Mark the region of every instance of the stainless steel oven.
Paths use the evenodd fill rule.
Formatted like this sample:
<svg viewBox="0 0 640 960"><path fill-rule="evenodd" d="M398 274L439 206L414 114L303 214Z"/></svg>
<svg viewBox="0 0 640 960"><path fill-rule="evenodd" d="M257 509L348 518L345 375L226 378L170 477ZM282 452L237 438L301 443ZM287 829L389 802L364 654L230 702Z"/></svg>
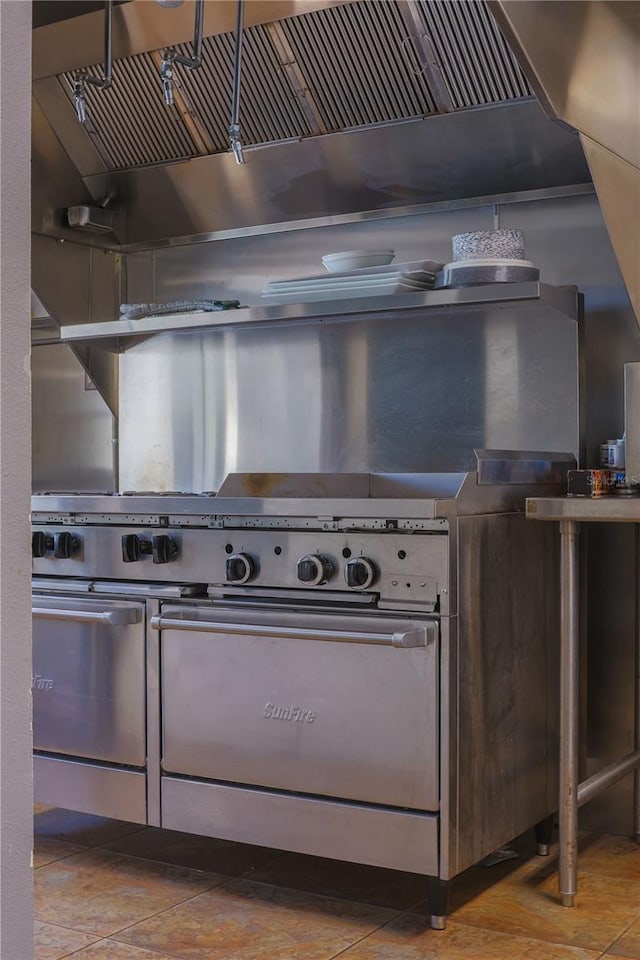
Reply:
<svg viewBox="0 0 640 960"><path fill-rule="evenodd" d="M162 727L162 764L165 773L435 812L439 805L438 749L439 723L438 625L436 620L409 620L362 615L296 611L235 610L228 607L164 605L151 625L161 631Z"/></svg>
<svg viewBox="0 0 640 960"><path fill-rule="evenodd" d="M84 795L84 806L102 805L103 812L117 813L124 818L145 821L146 691L145 605L139 602L44 594L33 596L33 669L32 682L36 793L43 789L49 800L74 807ZM114 791L118 798L109 799Z"/></svg>

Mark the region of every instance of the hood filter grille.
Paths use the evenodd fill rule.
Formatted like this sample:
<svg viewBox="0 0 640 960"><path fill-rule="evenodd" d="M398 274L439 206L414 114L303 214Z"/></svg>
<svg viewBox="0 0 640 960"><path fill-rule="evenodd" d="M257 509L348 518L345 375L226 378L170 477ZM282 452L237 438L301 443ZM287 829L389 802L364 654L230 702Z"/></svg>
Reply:
<svg viewBox="0 0 640 960"><path fill-rule="evenodd" d="M88 84L85 90L88 120L86 129L96 149L109 170L147 165L192 157L198 152L190 132L177 111L166 108L159 79L158 69L151 53L146 53L115 61L113 68L113 85L106 90L98 90ZM58 77L71 101L73 73L66 73ZM87 68L88 75L98 77L102 74L102 65Z"/></svg>
<svg viewBox="0 0 640 960"><path fill-rule="evenodd" d="M259 26L245 29L243 40L243 60L241 98L241 117L244 143L254 144L302 137L310 133L308 125L283 72L265 27ZM204 127L215 152L229 149L229 127L232 97L233 61L235 42L233 34L228 33L205 38L203 42L203 59L201 67L191 72L176 66L176 76L181 86L185 100ZM188 55L189 47L177 46L178 50Z"/></svg>
<svg viewBox="0 0 640 960"><path fill-rule="evenodd" d="M455 109L531 96L530 88L483 0L359 0L245 30L241 103L242 136L246 144L267 143L432 114L438 112L427 72L421 69L416 30L407 26L406 3L415 3L419 26L430 42ZM192 72L176 65L176 106L170 109L164 104L159 74L160 52L146 53L115 61L113 87L103 91L87 85L88 136L108 169L118 170L168 162L229 150L228 132L232 91L234 36L230 33L204 38L202 66ZM63 73L57 77L71 101L73 73ZM89 75L100 76L99 65L86 68ZM188 45L176 49L189 54Z"/></svg>
<svg viewBox="0 0 640 960"><path fill-rule="evenodd" d="M427 34L430 38L455 107L462 108L530 96L532 92L525 77L484 2L473 0L453 0L449 3L430 0L417 0Z"/></svg>
<svg viewBox="0 0 640 960"><path fill-rule="evenodd" d="M306 78L327 130L336 130L422 115L435 112L434 102L396 3L362 0L356 3L330 8L282 21L282 26L298 63L302 65Z"/></svg>

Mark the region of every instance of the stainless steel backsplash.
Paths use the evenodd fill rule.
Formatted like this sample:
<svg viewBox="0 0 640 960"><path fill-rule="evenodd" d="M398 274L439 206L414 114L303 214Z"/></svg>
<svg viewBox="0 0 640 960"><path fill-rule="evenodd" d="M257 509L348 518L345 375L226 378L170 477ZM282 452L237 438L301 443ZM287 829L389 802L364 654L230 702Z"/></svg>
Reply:
<svg viewBox="0 0 640 960"><path fill-rule="evenodd" d="M537 300L515 305L391 312L327 323L322 321L274 323L264 327L157 336L126 350L120 357L120 485L125 490L216 490L228 472L455 471L475 468L474 447L578 451L578 331L576 322Z"/></svg>

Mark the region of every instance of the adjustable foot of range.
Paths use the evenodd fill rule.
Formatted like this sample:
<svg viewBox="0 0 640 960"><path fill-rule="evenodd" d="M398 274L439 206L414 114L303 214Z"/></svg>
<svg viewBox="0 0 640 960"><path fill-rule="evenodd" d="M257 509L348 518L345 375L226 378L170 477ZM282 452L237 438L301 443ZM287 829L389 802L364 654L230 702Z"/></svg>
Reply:
<svg viewBox="0 0 640 960"><path fill-rule="evenodd" d="M537 854L540 856L548 856L550 852L550 848L552 841L555 817L554 815L550 815L535 825L535 836L537 847Z"/></svg>
<svg viewBox="0 0 640 960"><path fill-rule="evenodd" d="M449 904L449 881L442 880L434 877L428 877L428 888L430 919L430 925L433 930L444 930L446 926Z"/></svg>
<svg viewBox="0 0 640 960"><path fill-rule="evenodd" d="M574 907L575 894L561 894L561 902L563 906L568 907Z"/></svg>

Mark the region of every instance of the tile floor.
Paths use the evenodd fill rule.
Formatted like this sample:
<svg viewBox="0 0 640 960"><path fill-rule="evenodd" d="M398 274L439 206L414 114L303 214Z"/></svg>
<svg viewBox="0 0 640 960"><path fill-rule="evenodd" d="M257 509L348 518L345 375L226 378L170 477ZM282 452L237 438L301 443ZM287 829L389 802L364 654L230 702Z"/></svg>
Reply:
<svg viewBox="0 0 640 960"><path fill-rule="evenodd" d="M492 867L476 867L453 883L451 917L444 933L429 930L424 882L415 876L186 835L37 806L35 820L36 913L35 934L37 960L211 960L485 960L640 960L640 847L624 838L585 834L581 840L580 893L573 911L557 904L556 857L536 858L531 836L513 844L521 856Z"/></svg>

